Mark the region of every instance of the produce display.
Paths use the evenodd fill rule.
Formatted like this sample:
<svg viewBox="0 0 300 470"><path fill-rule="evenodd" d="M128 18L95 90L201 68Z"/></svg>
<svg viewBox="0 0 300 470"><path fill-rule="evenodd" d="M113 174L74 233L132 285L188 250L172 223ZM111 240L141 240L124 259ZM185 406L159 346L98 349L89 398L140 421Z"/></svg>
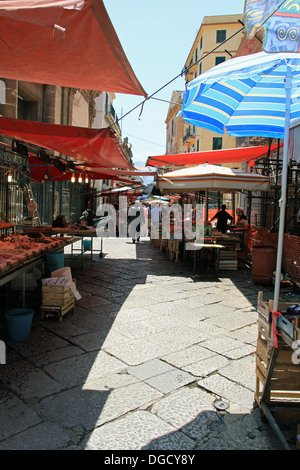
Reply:
<svg viewBox="0 0 300 470"><path fill-rule="evenodd" d="M66 237L48 237L41 233L37 232L32 232L34 233L2 235L0 237L0 275L13 268L14 268L30 259L58 248L65 246L68 240Z"/></svg>

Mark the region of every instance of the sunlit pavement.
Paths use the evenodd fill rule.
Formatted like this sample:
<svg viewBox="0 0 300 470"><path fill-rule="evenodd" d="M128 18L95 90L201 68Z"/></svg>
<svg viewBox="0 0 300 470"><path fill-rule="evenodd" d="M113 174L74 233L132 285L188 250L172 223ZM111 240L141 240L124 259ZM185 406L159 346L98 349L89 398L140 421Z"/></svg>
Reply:
<svg viewBox="0 0 300 470"><path fill-rule="evenodd" d="M61 322L53 320L41 320L37 310L30 338L26 343L10 343L7 338L6 327L2 321L1 329L7 348L6 365L0 365L0 449L31 449L166 450L231 450L282 449L281 445L268 424L261 420L260 411L254 400L255 378L255 354L257 335L257 317L256 308L258 291L263 290L265 299L272 298L273 288L253 284L249 268L236 271L220 271L217 278L215 271L198 268L196 278L192 278L192 263L171 261L166 254L151 245L148 239L142 239L139 244L133 244L130 239L104 239L102 258L96 253L91 266L89 252L85 252L83 264L78 257L69 261L77 288L82 297L76 304L75 312L65 316ZM285 426L290 445L294 448L296 441L296 430ZM100 240L96 238L94 246L99 248Z"/></svg>

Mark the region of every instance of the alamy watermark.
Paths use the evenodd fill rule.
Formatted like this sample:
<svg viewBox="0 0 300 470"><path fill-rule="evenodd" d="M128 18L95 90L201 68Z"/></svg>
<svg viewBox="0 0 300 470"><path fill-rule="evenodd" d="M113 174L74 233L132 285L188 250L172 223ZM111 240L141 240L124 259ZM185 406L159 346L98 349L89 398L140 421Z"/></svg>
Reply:
<svg viewBox="0 0 300 470"><path fill-rule="evenodd" d="M97 208L96 217L102 217L98 223L96 229L97 236L102 238L115 237L118 230L118 235L123 238L132 237L147 236L149 232L152 239L159 239L161 229L161 236L165 239L171 239L180 241L187 240L185 250L193 250L202 248L196 244L202 244L204 240L205 227L204 204L197 204L194 207L190 204L181 205L177 203L171 205L163 204L152 204L150 219L147 208L144 204L137 202L127 207L127 196L119 196L119 211L111 204L104 203Z"/></svg>
<svg viewBox="0 0 300 470"><path fill-rule="evenodd" d="M6 364L6 346L4 342L5 341L0 340L0 364Z"/></svg>
<svg viewBox="0 0 300 470"><path fill-rule="evenodd" d="M296 365L299 365L300 363L300 340L294 340L292 344L292 348L294 351L292 355L292 363Z"/></svg>

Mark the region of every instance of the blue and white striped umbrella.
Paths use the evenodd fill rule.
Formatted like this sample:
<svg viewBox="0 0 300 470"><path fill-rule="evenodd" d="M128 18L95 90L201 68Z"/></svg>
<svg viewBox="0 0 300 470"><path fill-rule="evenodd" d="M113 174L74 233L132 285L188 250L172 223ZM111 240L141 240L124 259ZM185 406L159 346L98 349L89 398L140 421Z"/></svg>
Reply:
<svg viewBox="0 0 300 470"><path fill-rule="evenodd" d="M190 82L187 86L182 108L182 114L184 121L200 127L206 128L223 135L225 127L229 135L238 136L261 136L279 138L284 138L286 103L286 93L285 86L288 66L290 66L292 83L290 109L290 121L292 122L300 118L300 53L279 53L269 54L264 51L256 54L234 58L220 64L202 74Z"/></svg>
<svg viewBox="0 0 300 470"><path fill-rule="evenodd" d="M182 116L185 121L197 126L209 129L218 133L223 134L226 127L228 134L235 136L263 136L284 139L284 147L281 184L280 215L275 285L274 292L274 311L277 311L280 292L280 283L281 273L287 186L289 130L290 125L300 118L300 53L284 53L278 52L273 54L261 52L256 54L234 58L218 65L191 81L187 86L182 108Z"/></svg>

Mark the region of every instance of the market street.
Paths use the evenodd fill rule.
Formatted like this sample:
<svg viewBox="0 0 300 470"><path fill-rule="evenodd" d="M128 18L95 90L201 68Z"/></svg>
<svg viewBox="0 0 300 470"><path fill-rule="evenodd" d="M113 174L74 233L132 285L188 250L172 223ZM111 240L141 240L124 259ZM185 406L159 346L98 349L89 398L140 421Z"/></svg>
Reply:
<svg viewBox="0 0 300 470"><path fill-rule="evenodd" d="M198 270L193 280L191 263L169 261L167 255L151 245L148 239L142 239L141 244L132 244L129 239L104 239L103 250L105 255L102 259L95 255L92 267L87 252L83 267L73 261L71 267L81 299L77 301L74 314L66 315L61 322L48 319L43 321L36 312L31 334L27 343L10 343L7 338L5 321L1 315L1 332L7 347L6 365L1 365L0 392L0 413L2 423L0 433L0 449L31 449L166 450L281 450L282 446L269 425L262 421L259 408L254 400L255 380L255 353L257 337L257 293L263 289L265 299L273 298L273 286L263 287L253 283L250 270L220 271L218 278L215 272ZM286 424L285 429L290 447L296 448L296 429ZM299 302L299 295L286 295L287 301Z"/></svg>

